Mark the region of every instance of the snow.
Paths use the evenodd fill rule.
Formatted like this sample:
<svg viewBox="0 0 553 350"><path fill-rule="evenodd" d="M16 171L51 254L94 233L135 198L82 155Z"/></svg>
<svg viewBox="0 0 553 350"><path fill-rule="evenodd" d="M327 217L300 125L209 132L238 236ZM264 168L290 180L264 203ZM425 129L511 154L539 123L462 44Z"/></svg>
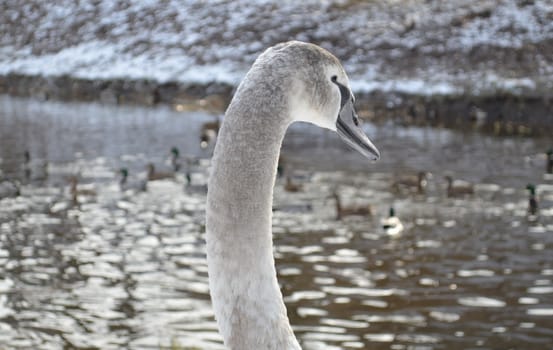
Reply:
<svg viewBox="0 0 553 350"><path fill-rule="evenodd" d="M259 53L269 46L281 41L298 39L315 42L332 51L343 61L355 91L378 91L428 95L442 95L503 90L516 92L543 89L553 77L553 58L537 49L534 54L528 48L544 46L553 39L553 4L548 0L535 0L533 4L522 6L515 0L460 0L453 2L427 2L423 0L385 0L378 2L364 2L336 0L294 2L248 1L242 0L230 2L216 1L168 0L164 2L134 0L130 1L60 0L55 2L7 0L0 18L0 74L16 73L29 75L50 76L66 75L89 79L145 79L157 81L205 84L215 82L236 85ZM523 57L521 64L493 56L496 48L502 49L507 58L517 55Z"/></svg>

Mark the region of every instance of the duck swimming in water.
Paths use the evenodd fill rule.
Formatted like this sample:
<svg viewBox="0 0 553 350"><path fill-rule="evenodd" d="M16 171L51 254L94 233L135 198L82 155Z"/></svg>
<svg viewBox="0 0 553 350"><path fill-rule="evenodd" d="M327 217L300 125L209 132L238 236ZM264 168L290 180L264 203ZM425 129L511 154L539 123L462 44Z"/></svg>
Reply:
<svg viewBox="0 0 553 350"><path fill-rule="evenodd" d="M21 192L19 182L15 180L0 180L0 200L4 198L8 198L17 197L21 195Z"/></svg>
<svg viewBox="0 0 553 350"><path fill-rule="evenodd" d="M546 153L546 173L549 174L553 174L553 148L550 148Z"/></svg>
<svg viewBox="0 0 553 350"><path fill-rule="evenodd" d="M538 200L536 196L536 190L535 185L531 184L527 184L526 188L529 192L528 204L528 208L527 211L530 216L536 216L538 213L539 208L538 205Z"/></svg>
<svg viewBox="0 0 553 350"><path fill-rule="evenodd" d="M414 175L404 175L400 177L392 184L392 188L398 193L401 188L414 189L420 194L424 193L428 183L428 178L431 174L429 173L421 171Z"/></svg>
<svg viewBox="0 0 553 350"><path fill-rule="evenodd" d="M381 221L381 225L385 232L388 236L398 236L404 229L403 223L400 220L396 215L393 207L390 207L388 217L382 219Z"/></svg>
<svg viewBox="0 0 553 350"><path fill-rule="evenodd" d="M174 179L175 175L175 173L171 172L162 172L156 171L155 167L153 163L149 163L147 166L147 180L149 181L153 181L167 179Z"/></svg>
<svg viewBox="0 0 553 350"><path fill-rule="evenodd" d="M333 195L335 200L336 212L336 220L340 220L347 216L372 216L372 208L370 205L354 206L344 206L338 193L334 190Z"/></svg>
<svg viewBox="0 0 553 350"><path fill-rule="evenodd" d="M447 183L447 189L446 189L448 197L460 197L474 194L474 189L473 185L467 182L463 181L454 181L451 176L445 176Z"/></svg>

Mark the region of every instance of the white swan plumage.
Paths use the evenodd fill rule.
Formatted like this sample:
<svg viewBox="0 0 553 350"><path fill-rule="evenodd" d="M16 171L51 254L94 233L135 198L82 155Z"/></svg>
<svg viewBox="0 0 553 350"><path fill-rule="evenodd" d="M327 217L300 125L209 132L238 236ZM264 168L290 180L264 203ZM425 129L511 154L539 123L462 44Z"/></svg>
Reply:
<svg viewBox="0 0 553 350"><path fill-rule="evenodd" d="M294 121L306 121L336 132L353 148L372 160L379 159L379 152L363 132L353 106L353 100L347 75L338 60L332 54L316 45L294 41L272 46L259 56L239 86L225 114L215 147L208 187L206 214L206 243L210 291L215 316L225 344L229 349L237 350L272 349L276 350L301 349L292 331L276 276L272 240L272 198L281 144L288 126Z"/></svg>

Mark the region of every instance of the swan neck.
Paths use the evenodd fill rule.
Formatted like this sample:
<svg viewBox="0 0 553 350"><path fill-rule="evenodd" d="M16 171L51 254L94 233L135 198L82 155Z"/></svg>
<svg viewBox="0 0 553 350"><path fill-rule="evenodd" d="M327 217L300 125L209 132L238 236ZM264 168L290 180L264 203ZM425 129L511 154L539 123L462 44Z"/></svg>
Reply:
<svg viewBox="0 0 553 350"><path fill-rule="evenodd" d="M272 218L272 199L280 149L289 121L286 108L277 108L274 99L285 101L278 93L267 94L250 92L254 97L250 100L244 100L245 93L239 89L226 114L219 134L212 161L212 167L208 188L206 228L207 253L210 289L215 315L226 346L232 349L300 349L290 327L276 275L273 254L271 222Z"/></svg>

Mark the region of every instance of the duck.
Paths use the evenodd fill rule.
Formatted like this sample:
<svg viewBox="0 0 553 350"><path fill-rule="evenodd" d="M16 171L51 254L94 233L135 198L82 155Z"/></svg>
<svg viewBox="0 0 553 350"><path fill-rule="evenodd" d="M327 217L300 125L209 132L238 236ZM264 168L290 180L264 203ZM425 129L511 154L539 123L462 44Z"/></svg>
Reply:
<svg viewBox="0 0 553 350"><path fill-rule="evenodd" d="M167 179L174 179L176 173L172 172L162 172L156 171L155 166L152 162L147 165L147 180L149 181L153 181Z"/></svg>
<svg viewBox="0 0 553 350"><path fill-rule="evenodd" d="M291 177L287 175L286 180L286 181L284 185L284 190L287 192L299 192L303 190L303 186L301 184L293 182Z"/></svg>
<svg viewBox="0 0 553 350"><path fill-rule="evenodd" d="M281 178L284 176L286 167L286 160L284 156L280 155L278 160L277 171L277 178Z"/></svg>
<svg viewBox="0 0 553 350"><path fill-rule="evenodd" d="M535 185L531 184L528 184L525 188L529 191L528 206L527 212L529 216L537 216L539 209L537 196L536 198L536 189Z"/></svg>
<svg viewBox="0 0 553 350"><path fill-rule="evenodd" d="M384 218L381 219L381 225L383 229L388 236L396 236L400 234L404 229L404 227L402 223L399 218L395 215L395 211L393 207L389 207L389 213L388 217Z"/></svg>
<svg viewBox="0 0 553 350"><path fill-rule="evenodd" d="M545 154L546 154L546 173L549 174L553 174L553 148L551 148L547 150Z"/></svg>
<svg viewBox="0 0 553 350"><path fill-rule="evenodd" d="M185 173L185 185L188 186L192 185L192 175L190 171L188 169Z"/></svg>
<svg viewBox="0 0 553 350"><path fill-rule="evenodd" d="M372 162L380 158L380 153L365 134L354 108L354 100L346 73L338 59L326 50L314 44L293 41L276 45L264 51L255 61L238 87L226 111L216 142L211 163L206 206L206 252L210 295L217 326L226 347L230 349L274 349L301 350L300 345L292 330L278 281L273 253L272 220L272 201L280 149L288 126L294 122L303 121L334 131L353 149Z"/></svg>
<svg viewBox="0 0 553 350"><path fill-rule="evenodd" d="M68 179L70 184L70 192L72 200L75 203L79 203L78 198L82 196L83 197L93 197L97 196L97 192L91 189L87 188L79 188L78 183L78 178L75 174L74 176L70 176Z"/></svg>
<svg viewBox="0 0 553 350"><path fill-rule="evenodd" d="M48 175L48 163L46 160L38 159L31 159L31 155L29 151L25 149L24 154L23 171L27 181L32 180L41 181L47 179Z"/></svg>
<svg viewBox="0 0 553 350"><path fill-rule="evenodd" d="M370 205L352 206L344 206L341 201L339 194L335 190L333 196L335 200L336 212L336 220L340 220L347 216L362 216L366 217L368 216L372 216L372 208Z"/></svg>
<svg viewBox="0 0 553 350"><path fill-rule="evenodd" d="M397 193L401 188L416 189L418 194L423 194L428 183L428 179L431 175L429 172L420 171L415 175L404 175L400 177L395 181L393 182L392 187Z"/></svg>
<svg viewBox="0 0 553 350"><path fill-rule="evenodd" d="M197 101L197 106L201 109L210 113L211 114L220 114L224 109L227 103L226 98L219 94L211 94L198 100Z"/></svg>
<svg viewBox="0 0 553 350"><path fill-rule="evenodd" d="M470 195L474 194L474 189L473 185L467 182L461 181L454 181L452 177L448 175L444 177L447 182L447 197L461 197L466 195Z"/></svg>
<svg viewBox="0 0 553 350"><path fill-rule="evenodd" d="M171 166L174 172L178 172L179 171L181 167L180 158L180 152L178 148L174 146L173 146L170 151L171 155Z"/></svg>
<svg viewBox="0 0 553 350"><path fill-rule="evenodd" d="M147 182L144 178L144 180L134 181L130 182L128 178L129 176L129 172L127 168L120 168L119 172L121 176L119 183L120 188L122 191L133 190L140 192L143 192L147 190Z"/></svg>
<svg viewBox="0 0 553 350"><path fill-rule="evenodd" d="M17 197L21 195L21 191L19 182L15 180L14 180L5 179L0 181L0 199Z"/></svg>
<svg viewBox="0 0 553 350"><path fill-rule="evenodd" d="M215 140L219 131L220 125L221 124L219 119L215 120L217 121L208 122L204 123L201 128L200 135L200 147L203 149L207 148L209 144Z"/></svg>
<svg viewBox="0 0 553 350"><path fill-rule="evenodd" d="M207 193L207 184L203 183L194 183L192 174L190 171L186 171L185 174L185 186L184 188L186 193L198 193L203 194Z"/></svg>

